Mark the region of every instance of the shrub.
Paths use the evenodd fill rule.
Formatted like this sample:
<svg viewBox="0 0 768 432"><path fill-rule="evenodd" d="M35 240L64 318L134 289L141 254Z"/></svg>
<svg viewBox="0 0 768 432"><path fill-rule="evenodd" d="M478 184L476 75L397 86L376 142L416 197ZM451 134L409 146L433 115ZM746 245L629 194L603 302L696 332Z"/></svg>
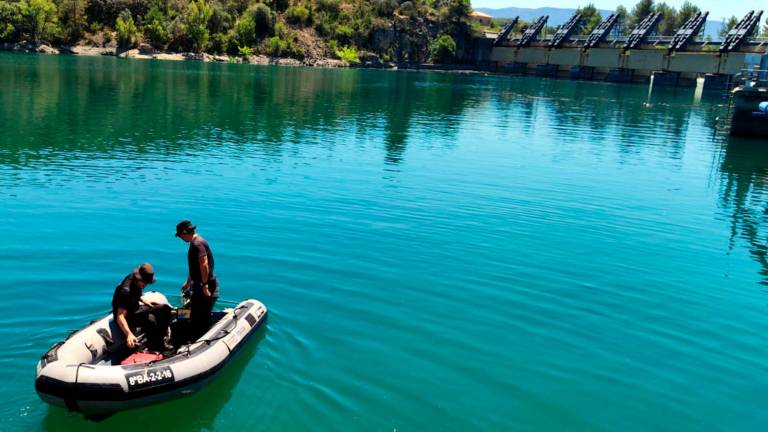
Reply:
<svg viewBox="0 0 768 432"><path fill-rule="evenodd" d="M374 14L380 17L391 17L396 9L397 9L400 3L396 0L377 0L372 2L372 7Z"/></svg>
<svg viewBox="0 0 768 432"><path fill-rule="evenodd" d="M267 53L275 57L286 56L299 59L303 59L305 55L304 51L296 42L296 35L288 32L283 32L282 35L277 35L268 39L266 42L266 49Z"/></svg>
<svg viewBox="0 0 768 432"><path fill-rule="evenodd" d="M430 43L430 54L433 62L440 63L446 63L451 61L455 55L456 49L456 43L450 35L442 34Z"/></svg>
<svg viewBox="0 0 768 432"><path fill-rule="evenodd" d="M314 22L314 27L317 32L320 36L326 37L332 34L333 29L333 25L332 20L329 14L325 12L320 12L315 15Z"/></svg>
<svg viewBox="0 0 768 432"><path fill-rule="evenodd" d="M340 10L340 6L341 0L316 0L317 10L328 13L330 16L334 17L338 16Z"/></svg>
<svg viewBox="0 0 768 432"><path fill-rule="evenodd" d="M236 23L233 30L233 40L240 46L251 46L256 45L259 39L265 36L274 34L275 24L275 18L274 14L267 6L262 3L258 3L248 8Z"/></svg>
<svg viewBox="0 0 768 432"><path fill-rule="evenodd" d="M288 7L290 4L289 0L274 0L274 8L278 11L285 11Z"/></svg>
<svg viewBox="0 0 768 432"><path fill-rule="evenodd" d="M231 43L229 34L221 33L216 33L211 35L209 47L210 50L215 53L221 54L229 51L230 43Z"/></svg>
<svg viewBox="0 0 768 432"><path fill-rule="evenodd" d="M209 30L212 34L221 33L227 33L233 26L234 22L232 14L220 3L218 1L214 1L209 3L212 9L212 14L208 26Z"/></svg>
<svg viewBox="0 0 768 432"><path fill-rule="evenodd" d="M305 26L310 24L310 11L305 7L300 5L298 6L292 6L287 9L284 16L287 22L296 25Z"/></svg>
<svg viewBox="0 0 768 432"><path fill-rule="evenodd" d="M136 20L146 15L151 5L156 2L131 0L88 0L84 10L90 22L99 22L108 26L113 26L122 11L128 10ZM164 3L157 2L163 11L167 12Z"/></svg>
<svg viewBox="0 0 768 432"><path fill-rule="evenodd" d="M118 46L122 48L132 48L138 45L138 31L130 12L128 10L124 10L118 17L116 21L116 27L118 42Z"/></svg>
<svg viewBox="0 0 768 432"><path fill-rule="evenodd" d="M19 14L21 18L21 26L32 41L38 43L42 41L50 41L57 36L60 31L58 24L58 14L57 7L51 0L22 0L19 4Z"/></svg>
<svg viewBox="0 0 768 432"><path fill-rule="evenodd" d="M232 39L236 41L238 45L246 47L249 46L254 45L257 39L255 24L251 15L245 14L236 22L232 32Z"/></svg>
<svg viewBox="0 0 768 432"><path fill-rule="evenodd" d="M22 18L18 3L12 2L0 1L0 40L13 40L17 36Z"/></svg>
<svg viewBox="0 0 768 432"><path fill-rule="evenodd" d="M257 35L261 36L265 36L273 34L275 23L275 15L269 8L269 7L262 3L258 3L250 8L246 11L246 15L249 11L252 15L256 30Z"/></svg>
<svg viewBox="0 0 768 432"><path fill-rule="evenodd" d="M249 47L245 46L243 47L238 47L238 54L242 57L247 60L248 59L253 55L253 49Z"/></svg>
<svg viewBox="0 0 768 432"><path fill-rule="evenodd" d="M287 47L286 42L282 40L279 36L275 36L268 39L267 44L267 51L271 56L279 57Z"/></svg>
<svg viewBox="0 0 768 432"><path fill-rule="evenodd" d="M336 40L330 40L327 44L327 48L329 52L333 55L335 55L336 51L338 51L339 48L338 43Z"/></svg>
<svg viewBox="0 0 768 432"><path fill-rule="evenodd" d="M186 18L186 24L189 37L193 50L197 52L203 51L208 44L209 34L208 27L208 23L212 15L212 8L207 4L205 0L197 0L190 3L188 8L188 12Z"/></svg>
<svg viewBox="0 0 768 432"><path fill-rule="evenodd" d="M346 44L351 43L352 39L354 35L354 30L350 27L346 25L340 24L335 27L334 32L335 37L338 41Z"/></svg>
<svg viewBox="0 0 768 432"><path fill-rule="evenodd" d="M158 48L162 48L168 41L169 36L165 24L166 17L163 13L157 6L153 6L145 17L144 19L143 32L152 46Z"/></svg>
<svg viewBox="0 0 768 432"><path fill-rule="evenodd" d="M168 34L168 42L169 48L176 49L181 49L187 46L187 28L181 16L175 16L166 26Z"/></svg>
<svg viewBox="0 0 768 432"><path fill-rule="evenodd" d="M359 56L355 48L347 46L335 52L336 56L340 59L345 61L351 64L359 64L360 62Z"/></svg>

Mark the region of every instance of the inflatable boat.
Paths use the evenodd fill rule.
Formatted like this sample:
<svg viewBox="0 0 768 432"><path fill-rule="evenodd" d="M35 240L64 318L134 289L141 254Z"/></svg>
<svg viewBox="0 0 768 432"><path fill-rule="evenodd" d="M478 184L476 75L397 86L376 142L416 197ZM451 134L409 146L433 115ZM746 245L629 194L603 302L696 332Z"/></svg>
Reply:
<svg viewBox="0 0 768 432"><path fill-rule="evenodd" d="M240 302L237 306L213 313L214 324L203 336L193 341L173 344L174 348L166 357L152 353L138 353L128 350L124 336L110 314L69 335L66 339L53 345L41 358L37 365L35 388L41 400L95 418L193 393L225 366L228 362L266 320L268 313L266 307L258 301L250 299ZM178 341L185 329L183 317L180 315L171 322L170 339ZM169 304L161 293L145 293L145 298L156 303ZM126 357L136 359L136 363L127 364Z"/></svg>

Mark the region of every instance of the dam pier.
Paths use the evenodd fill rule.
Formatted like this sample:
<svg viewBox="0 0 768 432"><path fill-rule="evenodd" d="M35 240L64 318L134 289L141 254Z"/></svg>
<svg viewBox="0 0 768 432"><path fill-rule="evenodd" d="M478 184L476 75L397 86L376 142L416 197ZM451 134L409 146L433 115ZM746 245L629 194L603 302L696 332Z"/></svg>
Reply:
<svg viewBox="0 0 768 432"><path fill-rule="evenodd" d="M704 89L723 90L729 89L735 76L744 69L747 56L751 54L766 56L768 39L750 37L761 23L762 11L750 11L726 36L722 42L705 41L697 38L706 23L708 12L699 12L682 25L673 36L656 36L655 31L662 18L661 13L653 13L640 22L628 35L617 35L615 29L620 18L614 14L607 17L588 35L577 35L581 27L582 17L576 13L552 35L541 36L549 16L542 16L520 34L512 34L519 18L514 18L494 37L479 39L476 61L484 69L507 73L586 80L603 80L613 82L649 82L653 76L654 86L693 86L700 77L704 77Z"/></svg>

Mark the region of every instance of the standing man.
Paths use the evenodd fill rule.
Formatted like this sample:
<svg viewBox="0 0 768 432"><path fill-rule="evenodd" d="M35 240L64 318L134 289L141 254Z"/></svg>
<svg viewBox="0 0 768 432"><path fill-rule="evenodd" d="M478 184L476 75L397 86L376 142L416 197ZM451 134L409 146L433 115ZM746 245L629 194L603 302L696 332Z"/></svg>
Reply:
<svg viewBox="0 0 768 432"><path fill-rule="evenodd" d="M128 348L134 349L138 343L137 337L134 333L138 327L142 328L147 336L147 348L153 351L162 351L166 348L164 340L170 321L171 310L169 306L148 302L142 296L142 290L149 284L154 283L154 270L151 264L145 262L128 274L116 288L113 295L112 306L114 320L125 336Z"/></svg>
<svg viewBox="0 0 768 432"><path fill-rule="evenodd" d="M214 258L208 243L203 237L196 233L196 227L188 220L184 220L176 225L176 236L189 243L188 258L189 274L187 280L182 287L182 291L191 290L191 321L193 336L196 339L203 335L212 325L212 318L211 313L214 305L219 295L218 284L214 274Z"/></svg>

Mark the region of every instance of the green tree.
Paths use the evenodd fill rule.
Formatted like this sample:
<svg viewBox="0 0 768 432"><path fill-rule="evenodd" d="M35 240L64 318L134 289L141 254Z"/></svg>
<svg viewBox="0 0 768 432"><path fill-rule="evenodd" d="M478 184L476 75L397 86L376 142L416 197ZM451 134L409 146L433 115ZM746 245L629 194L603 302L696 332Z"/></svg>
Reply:
<svg viewBox="0 0 768 432"><path fill-rule="evenodd" d="M7 41L13 40L16 38L21 26L22 18L20 10L19 3L2 1L0 0L0 40Z"/></svg>
<svg viewBox="0 0 768 432"><path fill-rule="evenodd" d="M438 63L447 63L453 60L456 52L456 43L450 35L443 33L431 42L430 47L430 56L433 62Z"/></svg>
<svg viewBox="0 0 768 432"><path fill-rule="evenodd" d="M762 30L761 36L764 37L768 37L768 18L766 18L765 23Z"/></svg>
<svg viewBox="0 0 768 432"><path fill-rule="evenodd" d="M588 6L578 8L575 12L582 15L581 20L582 25L580 34L589 34L599 25L602 20L602 16L595 6L592 4L586 5Z"/></svg>
<svg viewBox="0 0 768 432"><path fill-rule="evenodd" d="M143 32L151 45L157 48L162 48L167 44L169 37L168 31L166 28L166 17L157 5L152 6L152 7L144 18Z"/></svg>
<svg viewBox="0 0 768 432"><path fill-rule="evenodd" d="M678 21L680 27L684 24L698 13L701 12L700 8L689 1L686 0L680 8L678 14Z"/></svg>
<svg viewBox="0 0 768 432"><path fill-rule="evenodd" d="M57 7L51 0L22 0L19 4L19 9L22 20L22 25L26 34L34 43L49 42L53 40L59 32Z"/></svg>
<svg viewBox="0 0 768 432"><path fill-rule="evenodd" d="M64 32L67 39L71 41L77 41L81 36L86 23L85 9L86 5L86 0L60 0L59 5L59 9Z"/></svg>
<svg viewBox="0 0 768 432"><path fill-rule="evenodd" d="M190 3L188 7L188 11L186 17L186 23L188 35L194 52L202 52L207 47L209 38L208 23L213 13L210 5L204 0L197 0Z"/></svg>
<svg viewBox="0 0 768 432"><path fill-rule="evenodd" d="M134 48L138 42L138 31L130 11L124 10L118 17L116 21L115 27L117 34L119 48Z"/></svg>
<svg viewBox="0 0 768 432"><path fill-rule="evenodd" d="M457 22L462 21L466 22L469 15L472 11L470 0L446 0L445 19L450 22Z"/></svg>
<svg viewBox="0 0 768 432"><path fill-rule="evenodd" d="M629 17L629 23L630 29L634 29L639 23L649 15L654 12L654 0L640 0L633 8L631 13Z"/></svg>
<svg viewBox="0 0 768 432"><path fill-rule="evenodd" d="M275 15L267 6L262 3L257 3L257 4L248 9L251 11L256 28L257 35L266 36L274 33L275 21Z"/></svg>
<svg viewBox="0 0 768 432"><path fill-rule="evenodd" d="M284 16L287 22L295 25L304 26L311 24L310 16L310 12L307 8L302 5L290 6L285 12Z"/></svg>
<svg viewBox="0 0 768 432"><path fill-rule="evenodd" d="M665 36L669 36L673 35L679 26L677 12L675 8L670 6L663 2L656 4L654 11L662 14L662 18L657 28L659 34Z"/></svg>
<svg viewBox="0 0 768 432"><path fill-rule="evenodd" d="M739 20L736 16L732 16L726 20L723 24L718 34L721 40L725 38L729 31L738 25Z"/></svg>
<svg viewBox="0 0 768 432"><path fill-rule="evenodd" d="M617 36L622 35L626 33L628 29L628 22L630 15L627 9L623 5L619 5L613 13L617 15L618 19L613 31L614 35Z"/></svg>
<svg viewBox="0 0 768 432"><path fill-rule="evenodd" d="M233 30L233 39L238 46L253 46L263 37L273 34L275 23L275 18L274 14L267 6L262 3L258 3L249 7L236 23Z"/></svg>

